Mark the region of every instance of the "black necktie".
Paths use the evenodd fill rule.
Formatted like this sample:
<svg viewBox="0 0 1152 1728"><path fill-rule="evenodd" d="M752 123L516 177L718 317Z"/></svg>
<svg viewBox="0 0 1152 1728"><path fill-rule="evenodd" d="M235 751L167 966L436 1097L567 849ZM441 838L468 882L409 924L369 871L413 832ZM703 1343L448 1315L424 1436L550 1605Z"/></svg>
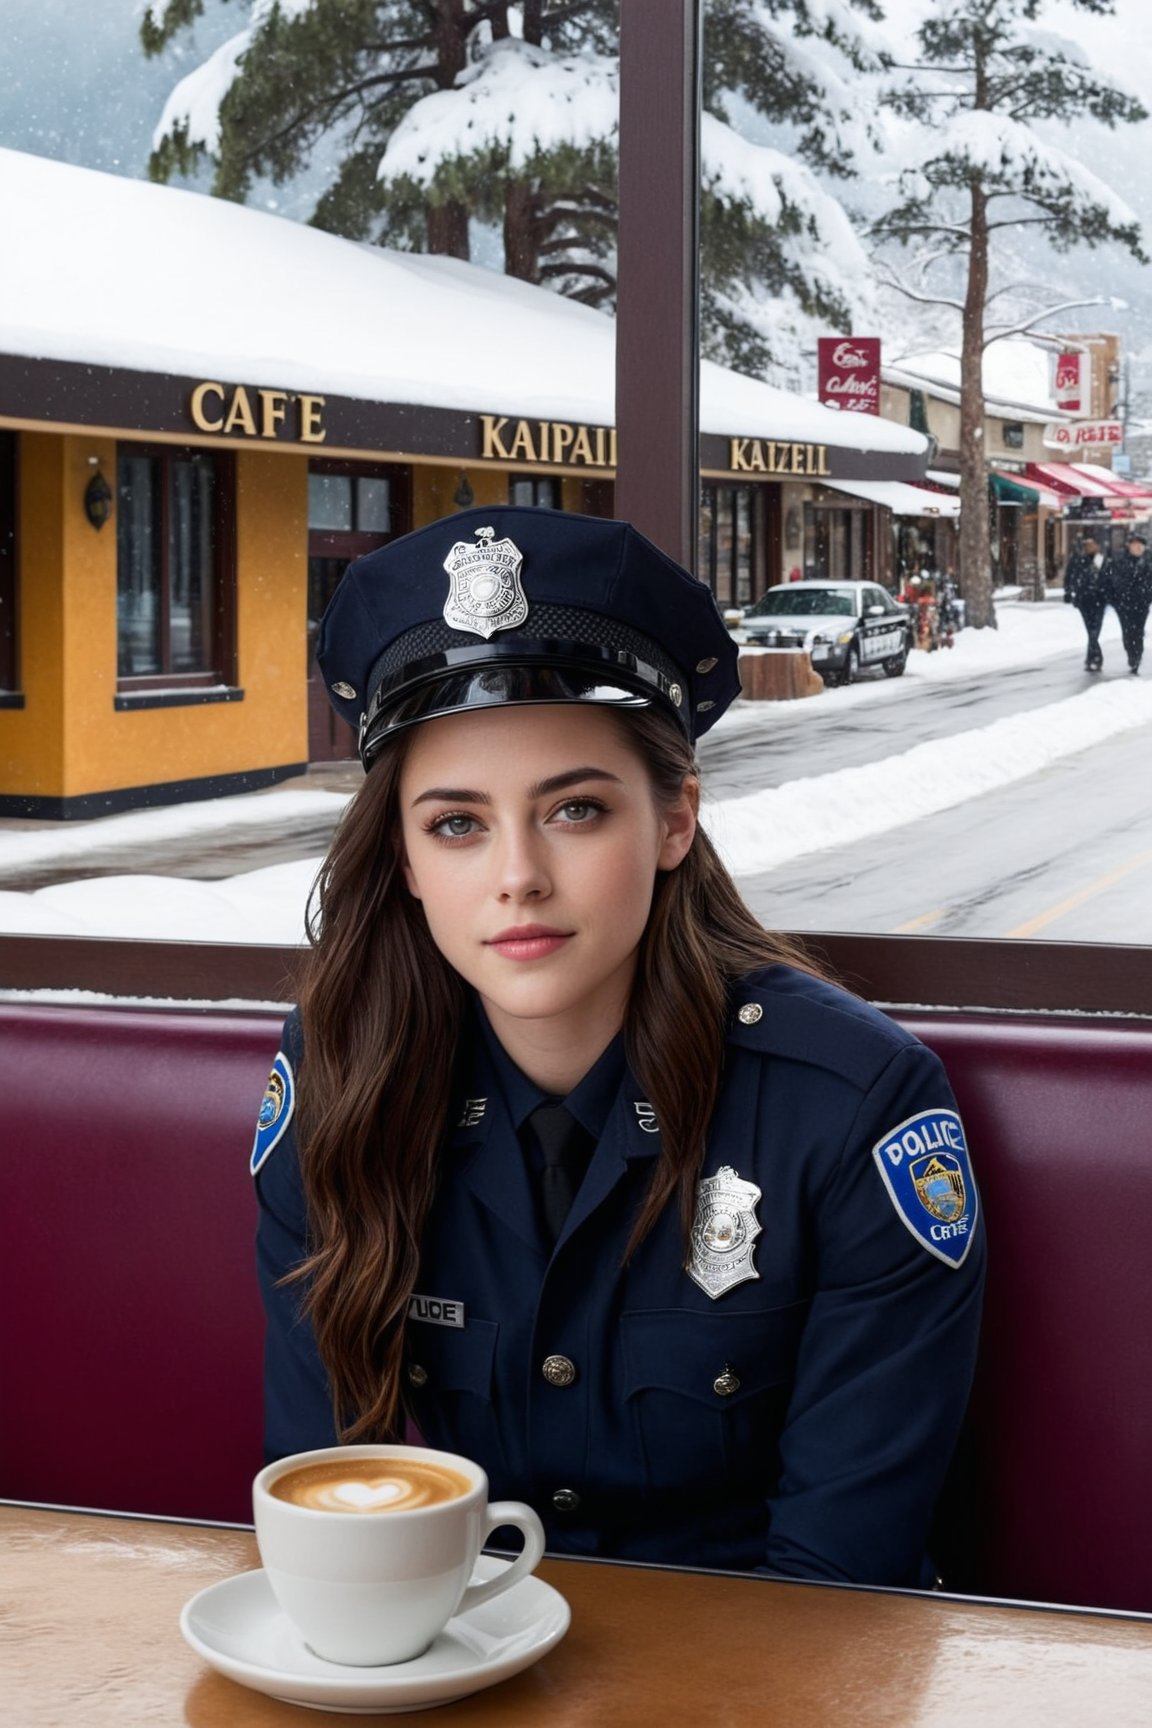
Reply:
<svg viewBox="0 0 1152 1728"><path fill-rule="evenodd" d="M532 1112L527 1121L542 1151L544 1162L540 1188L544 1221L552 1241L558 1239L583 1174L586 1158L586 1134L564 1106L559 1104L545 1104Z"/></svg>

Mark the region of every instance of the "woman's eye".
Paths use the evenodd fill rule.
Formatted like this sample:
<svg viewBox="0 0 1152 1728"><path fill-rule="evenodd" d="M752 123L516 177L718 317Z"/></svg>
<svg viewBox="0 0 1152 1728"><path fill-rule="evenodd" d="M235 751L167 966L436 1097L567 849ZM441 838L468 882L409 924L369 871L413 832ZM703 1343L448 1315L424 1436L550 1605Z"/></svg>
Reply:
<svg viewBox="0 0 1152 1728"><path fill-rule="evenodd" d="M559 808L558 815L565 822L575 824L585 823L602 814L604 807L596 801L584 799L567 801Z"/></svg>
<svg viewBox="0 0 1152 1728"><path fill-rule="evenodd" d="M450 839L464 838L474 832L477 825L474 817L463 814L452 814L440 818L431 825L430 832L443 838Z"/></svg>

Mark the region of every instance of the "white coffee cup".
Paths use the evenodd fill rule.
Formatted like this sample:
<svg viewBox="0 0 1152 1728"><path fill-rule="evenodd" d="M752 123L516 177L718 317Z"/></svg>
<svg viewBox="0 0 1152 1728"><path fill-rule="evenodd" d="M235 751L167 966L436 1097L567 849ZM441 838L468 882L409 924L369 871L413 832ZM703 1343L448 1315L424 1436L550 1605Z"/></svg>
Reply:
<svg viewBox="0 0 1152 1728"><path fill-rule="evenodd" d="M266 1467L255 1477L253 1497L256 1535L267 1578L278 1603L314 1653L330 1661L357 1666L395 1664L420 1656L454 1614L465 1612L514 1585L534 1570L544 1552L544 1531L536 1512L522 1502L488 1502L488 1477L477 1463L455 1454L399 1444L331 1447L290 1456ZM524 1539L523 1551L491 1580L469 1584L478 1555L492 1532L508 1525L521 1529ZM327 1465L322 1510L282 1498L286 1477ZM448 1497L414 1505L403 1476L428 1465L444 1476ZM313 1485L296 1476L304 1494L313 1493Z"/></svg>

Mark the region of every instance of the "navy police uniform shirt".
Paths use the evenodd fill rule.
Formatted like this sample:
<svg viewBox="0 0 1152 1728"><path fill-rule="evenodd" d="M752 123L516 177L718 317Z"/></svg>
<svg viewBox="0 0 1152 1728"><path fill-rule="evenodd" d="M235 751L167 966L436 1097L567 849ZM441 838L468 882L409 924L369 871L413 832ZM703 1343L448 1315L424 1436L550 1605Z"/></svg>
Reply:
<svg viewBox="0 0 1152 1728"><path fill-rule="evenodd" d="M659 1124L615 1042L567 1101L596 1143L559 1241L550 1246L538 1215L535 1178L516 1131L541 1096L488 1035L471 1036L407 1328L405 1406L428 1443L472 1456L488 1471L493 1498L526 1499L542 1514L552 1551L890 1585L927 1583L925 1536L964 1411L975 1362L984 1264L983 1226L956 1107L938 1058L877 1011L832 986L785 967L769 967L734 987L723 1078L703 1167L688 1265L674 1203L626 1265L625 1246L660 1148ZM269 1457L334 1442L327 1384L296 1286L277 1283L305 1254L306 1213L292 1126L292 1092L301 1036L294 1016L265 1101L253 1156L260 1205L259 1270L267 1313L266 1440Z"/></svg>

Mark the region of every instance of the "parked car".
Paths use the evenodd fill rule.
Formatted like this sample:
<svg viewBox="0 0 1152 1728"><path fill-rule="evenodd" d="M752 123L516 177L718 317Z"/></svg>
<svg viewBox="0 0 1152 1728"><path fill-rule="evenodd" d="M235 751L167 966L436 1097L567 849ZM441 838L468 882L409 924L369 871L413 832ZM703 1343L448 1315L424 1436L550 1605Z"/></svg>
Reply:
<svg viewBox="0 0 1152 1728"><path fill-rule="evenodd" d="M828 582L807 580L773 587L743 613L742 628L748 644L808 651L813 666L828 684L849 683L864 669L879 666L889 678L902 675L914 637L909 612L876 583L856 581Z"/></svg>

